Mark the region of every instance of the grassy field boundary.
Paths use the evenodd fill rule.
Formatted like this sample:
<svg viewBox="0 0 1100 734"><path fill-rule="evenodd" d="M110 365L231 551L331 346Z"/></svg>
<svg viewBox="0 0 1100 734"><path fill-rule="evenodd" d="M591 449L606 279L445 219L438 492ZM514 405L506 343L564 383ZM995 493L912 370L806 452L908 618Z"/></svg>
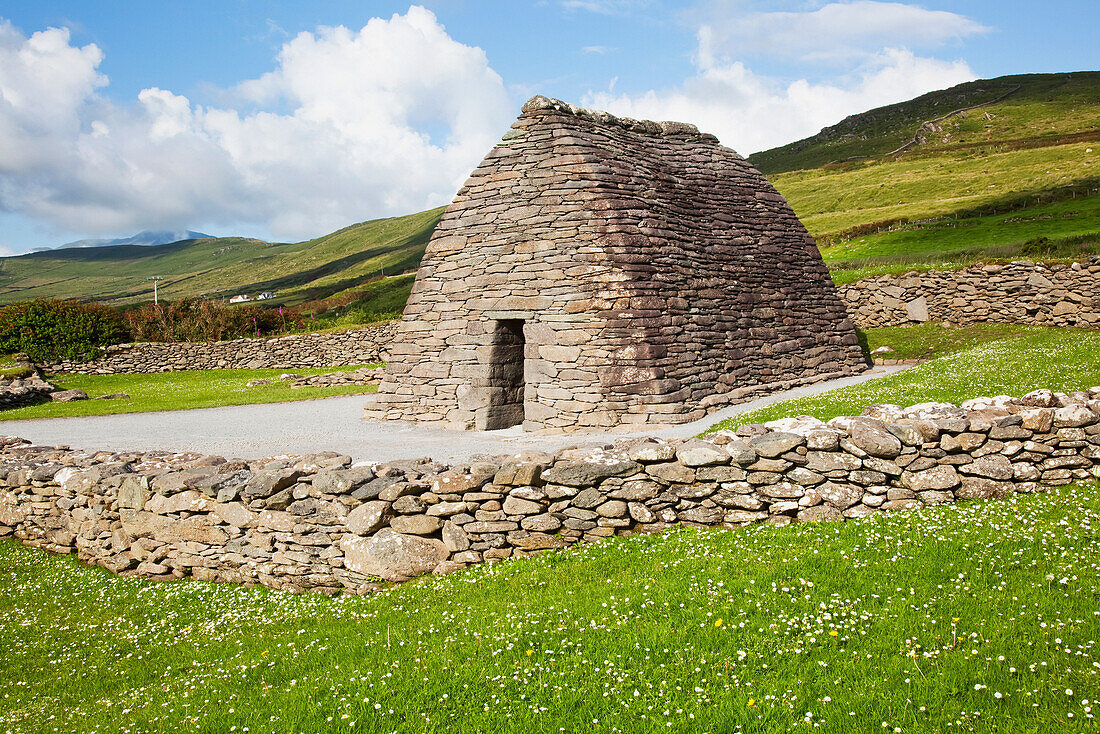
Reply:
<svg viewBox="0 0 1100 734"><path fill-rule="evenodd" d="M57 375L50 381L62 390L83 389L91 399L71 402L49 402L0 412L0 422L6 421L154 412L297 401L321 398L372 393L378 389L376 385L353 385L291 388L289 382L278 379L282 374L310 375L354 371L365 367L380 368L381 364L299 369L250 369L188 370L171 372L103 375ZM129 397L105 400L96 398L123 393ZM271 383L249 387L248 383L254 380L266 380Z"/></svg>

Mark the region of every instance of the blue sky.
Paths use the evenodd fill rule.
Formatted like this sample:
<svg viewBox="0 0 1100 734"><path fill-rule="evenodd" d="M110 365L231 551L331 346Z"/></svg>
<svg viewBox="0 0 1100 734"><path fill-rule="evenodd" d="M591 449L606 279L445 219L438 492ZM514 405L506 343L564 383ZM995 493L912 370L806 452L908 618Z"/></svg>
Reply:
<svg viewBox="0 0 1100 734"><path fill-rule="evenodd" d="M655 0L549 0L405 2L86 2L29 2L0 2L0 248L12 253L87 236L115 236L145 228L190 229L289 240L315 236L362 219L405 213L447 202L470 170L505 130L525 98L541 93L631 116L692 121L744 154L804 137L855 112L975 78L1100 68L1100 2L939 2L699 0L680 4Z"/></svg>

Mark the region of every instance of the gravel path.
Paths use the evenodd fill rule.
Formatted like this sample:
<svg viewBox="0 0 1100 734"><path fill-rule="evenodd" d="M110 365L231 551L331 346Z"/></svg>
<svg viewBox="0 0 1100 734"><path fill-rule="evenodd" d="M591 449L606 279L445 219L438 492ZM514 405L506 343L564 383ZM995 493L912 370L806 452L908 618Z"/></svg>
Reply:
<svg viewBox="0 0 1100 734"><path fill-rule="evenodd" d="M603 433L541 436L526 434L517 428L486 432L437 430L391 422L366 422L361 419L362 408L371 396L338 397L293 402L162 412L0 422L0 434L21 436L35 443L96 450L173 450L249 458L328 451L350 454L356 461L379 461L428 456L446 463L457 463L477 454L502 454L531 449L551 451L569 446L600 445L630 435L657 435L667 437L689 437L727 417L789 399L821 393L878 378L906 368L902 366L879 367L859 375L792 389L719 411L697 422L641 433Z"/></svg>

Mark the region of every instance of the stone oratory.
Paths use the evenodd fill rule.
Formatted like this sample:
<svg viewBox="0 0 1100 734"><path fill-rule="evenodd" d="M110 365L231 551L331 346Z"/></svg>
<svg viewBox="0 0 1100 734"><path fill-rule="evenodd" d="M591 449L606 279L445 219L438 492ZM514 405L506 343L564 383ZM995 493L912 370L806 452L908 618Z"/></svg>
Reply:
<svg viewBox="0 0 1100 734"><path fill-rule="evenodd" d="M392 345L386 375L364 417L431 423L446 427L487 430L521 425L527 430L627 429L692 421L716 409L768 391L864 370L867 365L854 329L812 239L785 200L749 162L688 123L627 120L536 95L523 106L521 116L475 170L445 212L428 246Z"/></svg>

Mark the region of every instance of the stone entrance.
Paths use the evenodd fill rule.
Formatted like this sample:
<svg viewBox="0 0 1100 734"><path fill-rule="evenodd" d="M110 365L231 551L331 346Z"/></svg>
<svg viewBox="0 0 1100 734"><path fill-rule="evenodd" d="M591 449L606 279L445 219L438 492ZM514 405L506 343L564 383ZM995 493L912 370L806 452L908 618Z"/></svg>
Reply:
<svg viewBox="0 0 1100 734"><path fill-rule="evenodd" d="M476 428L484 430L504 429L523 423L525 414L524 407L524 354L525 348L524 319L495 319L491 339L490 362L487 372L487 385L489 392L489 403L483 415L476 422Z"/></svg>

